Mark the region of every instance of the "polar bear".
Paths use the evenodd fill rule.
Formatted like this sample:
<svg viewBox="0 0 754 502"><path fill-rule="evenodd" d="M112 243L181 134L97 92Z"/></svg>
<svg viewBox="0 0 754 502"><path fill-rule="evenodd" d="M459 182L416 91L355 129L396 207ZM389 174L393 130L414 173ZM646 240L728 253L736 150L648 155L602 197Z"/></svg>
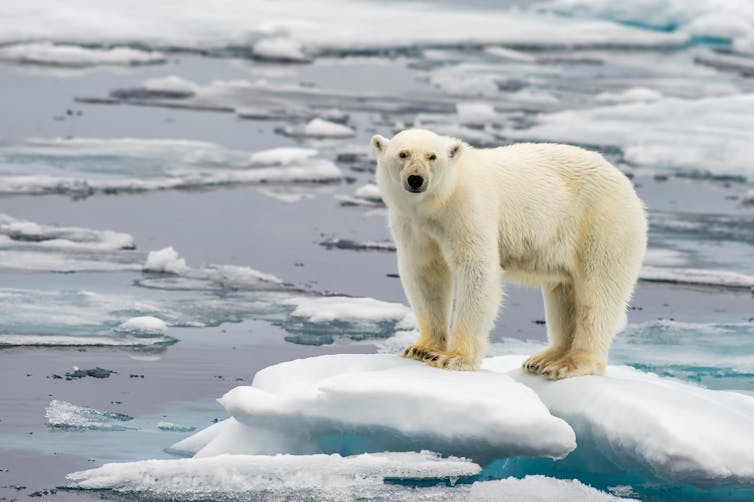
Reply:
<svg viewBox="0 0 754 502"><path fill-rule="evenodd" d="M549 346L526 360L523 369L553 379L604 373L611 338L631 296L646 249L647 226L644 206L627 178L599 154L569 145L524 143L489 149L476 149L459 140L418 129L404 130L389 140L376 134L370 142L378 161L376 180L388 209L389 226L397 246L398 266L405 293L416 316L419 335L416 343L404 349L402 356L421 360L433 366L457 370L476 370L483 359L502 295L502 278L542 288Z"/></svg>

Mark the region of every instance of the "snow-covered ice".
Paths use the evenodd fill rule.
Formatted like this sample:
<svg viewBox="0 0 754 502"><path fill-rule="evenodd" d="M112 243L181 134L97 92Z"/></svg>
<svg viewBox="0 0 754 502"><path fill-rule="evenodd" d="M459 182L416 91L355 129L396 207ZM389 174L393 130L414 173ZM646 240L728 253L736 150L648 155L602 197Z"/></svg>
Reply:
<svg viewBox="0 0 754 502"><path fill-rule="evenodd" d="M303 45L299 42L290 38L281 37L277 38L264 38L255 43L253 47L254 56L260 59L281 62L307 62L311 60L310 56L306 54Z"/></svg>
<svg viewBox="0 0 754 502"><path fill-rule="evenodd" d="M533 389L553 414L567 421L575 429L579 450L601 455L618 468L638 474L653 475L665 480L700 486L739 486L754 487L754 421L754 397L733 392L709 390L622 366L609 366L605 377L581 377L552 382L538 376L525 374L520 367L524 359L520 356L502 356L485 360L482 368L505 374Z"/></svg>
<svg viewBox="0 0 754 502"><path fill-rule="evenodd" d="M0 145L0 193L33 194L64 193L79 197L102 193L135 192L169 189L205 188L242 184L312 182L331 182L340 180L341 172L332 162L311 156L308 149L302 152L292 150L255 153L229 149L213 143L185 140L119 138L112 139L77 138L73 139L35 139L16 144Z"/></svg>
<svg viewBox="0 0 754 502"><path fill-rule="evenodd" d="M68 402L56 400L52 400L47 407L45 411L45 416L49 427L61 429L85 430L120 431L130 429L125 423L131 421L132 417L123 414L107 412L103 412L90 408L78 406Z"/></svg>
<svg viewBox="0 0 754 502"><path fill-rule="evenodd" d="M551 416L532 391L505 376L484 371L459 373L443 371L396 355L349 355L341 354L286 362L265 369L257 373L251 386L240 386L230 391L219 401L233 417L173 446L174 451L192 452L201 458L225 453L251 454L335 452L428 449L446 454L459 455L483 461L508 456L532 456L563 457L575 447L573 432L564 422Z"/></svg>

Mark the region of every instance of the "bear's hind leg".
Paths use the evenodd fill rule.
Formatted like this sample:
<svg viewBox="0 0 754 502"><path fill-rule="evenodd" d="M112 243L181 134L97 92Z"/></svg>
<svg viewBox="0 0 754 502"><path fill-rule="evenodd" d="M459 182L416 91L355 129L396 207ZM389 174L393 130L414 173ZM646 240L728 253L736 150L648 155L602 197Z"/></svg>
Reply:
<svg viewBox="0 0 754 502"><path fill-rule="evenodd" d="M561 358L570 347L575 323L575 308L573 283L569 282L543 286L542 291L543 296L548 337L550 345L531 356L523 364L524 370L530 373L538 374L551 363Z"/></svg>

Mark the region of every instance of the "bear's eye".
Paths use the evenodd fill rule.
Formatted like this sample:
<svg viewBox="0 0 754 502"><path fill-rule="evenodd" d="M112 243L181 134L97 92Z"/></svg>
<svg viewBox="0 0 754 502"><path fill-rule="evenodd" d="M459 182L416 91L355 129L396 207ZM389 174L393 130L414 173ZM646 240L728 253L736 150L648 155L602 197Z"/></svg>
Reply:
<svg viewBox="0 0 754 502"><path fill-rule="evenodd" d="M431 162L432 161L436 160L437 157L436 154L433 153L428 156L428 158Z"/></svg>
<svg viewBox="0 0 754 502"><path fill-rule="evenodd" d="M408 156L407 152L403 151L402 150L399 154L399 158L404 159L408 157Z"/></svg>

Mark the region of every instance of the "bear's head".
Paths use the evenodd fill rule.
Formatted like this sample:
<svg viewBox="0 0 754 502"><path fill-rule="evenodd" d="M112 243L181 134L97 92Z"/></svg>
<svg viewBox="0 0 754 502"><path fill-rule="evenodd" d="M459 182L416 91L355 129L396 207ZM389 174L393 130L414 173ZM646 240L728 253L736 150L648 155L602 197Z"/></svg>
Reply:
<svg viewBox="0 0 754 502"><path fill-rule="evenodd" d="M421 194L438 192L446 185L454 165L463 153L464 143L457 139L439 135L427 130L417 129L408 129L400 132L389 140L380 135L372 136L371 147L378 160L378 182L382 191L399 192L411 197L416 197Z"/></svg>

